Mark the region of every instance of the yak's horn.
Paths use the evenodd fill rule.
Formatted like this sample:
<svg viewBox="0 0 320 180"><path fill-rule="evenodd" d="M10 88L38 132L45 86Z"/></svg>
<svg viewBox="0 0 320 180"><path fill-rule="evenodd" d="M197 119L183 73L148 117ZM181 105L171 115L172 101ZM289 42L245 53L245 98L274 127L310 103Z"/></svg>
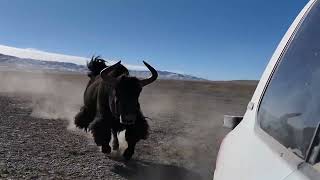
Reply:
<svg viewBox="0 0 320 180"><path fill-rule="evenodd" d="M143 62L145 65L150 71L152 75L148 78L146 79L140 80L140 82L142 86L142 87L152 83L153 82L158 78L158 72L150 65L144 61Z"/></svg>
<svg viewBox="0 0 320 180"><path fill-rule="evenodd" d="M118 67L121 63L121 61L120 61L118 62L117 63L113 65L103 69L100 73L101 76L103 80L108 81L112 81L116 79L108 74Z"/></svg>

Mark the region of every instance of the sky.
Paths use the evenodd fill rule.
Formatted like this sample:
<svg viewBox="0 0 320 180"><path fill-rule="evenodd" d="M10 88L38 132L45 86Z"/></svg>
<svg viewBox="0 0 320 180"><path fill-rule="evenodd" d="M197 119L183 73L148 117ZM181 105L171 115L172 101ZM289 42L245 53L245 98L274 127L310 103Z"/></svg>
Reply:
<svg viewBox="0 0 320 180"><path fill-rule="evenodd" d="M240 0L219 1L215 0L83 0L0 0L0 45L22 48L30 50L43 51L74 56L89 57L93 55L100 55L107 59L118 60L130 65L142 65L142 60L146 60L157 69L189 74L212 80L259 79L280 40L297 15L308 1L304 0Z"/></svg>

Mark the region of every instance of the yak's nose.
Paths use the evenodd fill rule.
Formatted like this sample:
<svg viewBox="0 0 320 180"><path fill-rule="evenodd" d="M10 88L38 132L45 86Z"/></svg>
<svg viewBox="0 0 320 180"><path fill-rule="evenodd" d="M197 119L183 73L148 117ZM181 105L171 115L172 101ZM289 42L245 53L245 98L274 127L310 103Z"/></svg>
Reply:
<svg viewBox="0 0 320 180"><path fill-rule="evenodd" d="M128 114L130 115L126 115L122 116L121 114L120 119L120 123L126 125L130 125L134 124L136 119L136 115L134 114Z"/></svg>

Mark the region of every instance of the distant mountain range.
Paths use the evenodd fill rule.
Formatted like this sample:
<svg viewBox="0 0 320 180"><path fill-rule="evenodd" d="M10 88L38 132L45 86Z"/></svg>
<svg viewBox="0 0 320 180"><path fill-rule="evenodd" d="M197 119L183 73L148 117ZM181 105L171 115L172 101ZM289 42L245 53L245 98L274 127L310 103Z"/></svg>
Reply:
<svg viewBox="0 0 320 180"><path fill-rule="evenodd" d="M87 73L88 70L86 66L72 63L68 62L63 62L51 61L39 60L27 58L22 58L1 54L0 55L0 70L8 70L31 71L36 71L59 72L68 72L83 73ZM206 79L199 78L194 76L165 71L158 71L160 80L161 79L183 80L204 81ZM129 68L131 76L142 77L140 78L146 77L150 75L150 71L140 70L130 70Z"/></svg>

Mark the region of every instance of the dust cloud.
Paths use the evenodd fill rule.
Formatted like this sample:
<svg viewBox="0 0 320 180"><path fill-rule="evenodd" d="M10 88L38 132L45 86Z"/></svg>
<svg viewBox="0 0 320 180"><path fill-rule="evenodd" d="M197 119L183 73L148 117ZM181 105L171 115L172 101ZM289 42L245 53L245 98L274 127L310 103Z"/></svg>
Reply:
<svg viewBox="0 0 320 180"><path fill-rule="evenodd" d="M64 74L50 73L38 71L39 72L0 72L0 84L1 82L0 91L1 93L5 93L11 95L15 95L26 96L31 99L31 103L29 104L32 109L31 117L32 116L40 118L53 119L62 119L67 120L69 124L68 128L72 129L74 127L73 123L73 119L75 115L79 110L81 106L83 97L82 95L86 85L86 79L85 75L81 76L73 74Z"/></svg>

